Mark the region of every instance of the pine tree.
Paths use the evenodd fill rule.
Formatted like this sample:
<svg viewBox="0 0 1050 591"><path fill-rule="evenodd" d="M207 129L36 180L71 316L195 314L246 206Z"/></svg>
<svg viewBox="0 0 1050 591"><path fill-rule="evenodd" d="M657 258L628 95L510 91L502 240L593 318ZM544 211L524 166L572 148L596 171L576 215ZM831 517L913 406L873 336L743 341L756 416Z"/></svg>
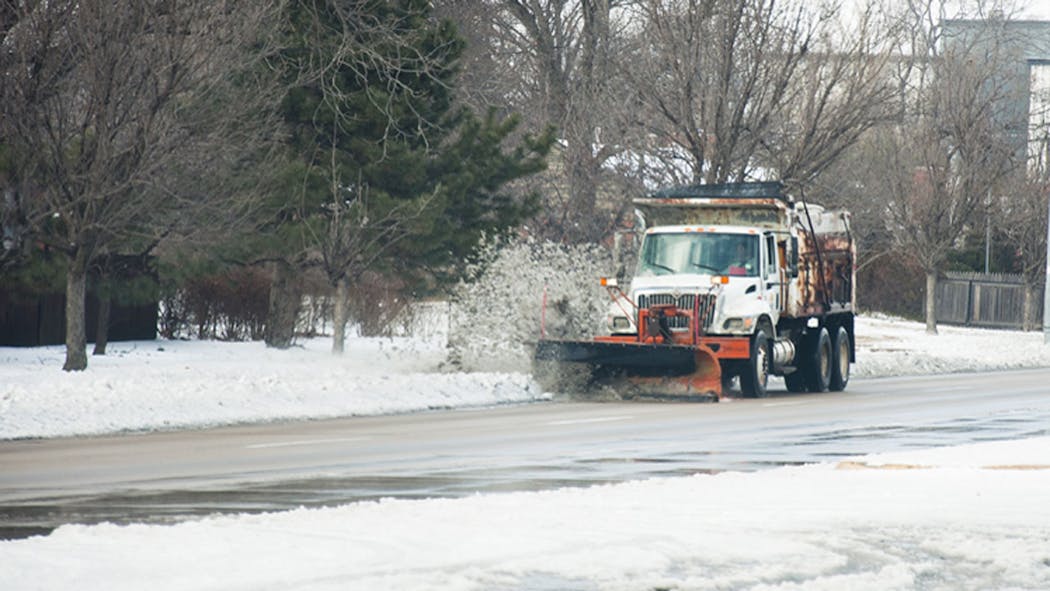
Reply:
<svg viewBox="0 0 1050 591"><path fill-rule="evenodd" d="M484 233L500 232L521 222L536 208L536 196L517 198L504 189L508 182L542 169L554 135L521 138L513 148L506 148L519 123L517 117L478 116L454 102L454 86L464 43L450 22L433 20L427 0L339 3L326 0L300 0L289 5L286 35L288 42L281 66L291 87L282 108L288 132L288 162L281 193L276 195L270 209L270 250L282 252L278 275L311 265L320 266L340 295L367 270L397 271L404 277L448 277ZM292 313L280 323L276 307L269 321L274 324L272 347L290 345ZM300 297L294 293L273 293L273 302Z"/></svg>

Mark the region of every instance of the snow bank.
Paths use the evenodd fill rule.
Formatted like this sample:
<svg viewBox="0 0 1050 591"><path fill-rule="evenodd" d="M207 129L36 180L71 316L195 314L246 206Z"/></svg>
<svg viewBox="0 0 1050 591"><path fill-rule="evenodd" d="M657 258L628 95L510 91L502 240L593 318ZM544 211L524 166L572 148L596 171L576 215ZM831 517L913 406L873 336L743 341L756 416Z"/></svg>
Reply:
<svg viewBox="0 0 1050 591"><path fill-rule="evenodd" d="M458 372L442 371L447 351L447 320L437 319L420 336L389 339L350 338L346 355L332 356L328 339L313 339L286 351L271 350L258 343L231 343L208 341L155 341L111 344L106 357L92 357L87 372L71 373L61 371L64 348L0 348L0 439L98 434L123 431L199 427L238 423L408 412L430 409L532 402L551 399L532 379L524 361L517 368L500 365L500 371ZM854 378L1050 366L1050 348L1043 344L1043 334L942 327L938 336L926 335L922 324L876 316L862 316L857 319L858 349Z"/></svg>
<svg viewBox="0 0 1050 591"><path fill-rule="evenodd" d="M477 373L444 373L438 370L444 356L444 340L352 338L345 356L332 356L328 339L314 339L286 351L272 350L257 342L171 341L113 343L106 357L91 357L88 371L69 373L60 370L64 354L62 346L28 349L0 348L0 439L96 434L129 430L149 430L213 426L223 424L410 412L430 409L481 406L549 399L525 372Z"/></svg>
<svg viewBox="0 0 1050 591"><path fill-rule="evenodd" d="M982 329L940 325L936 336L925 334L925 324L876 315L861 315L856 318L857 362L852 369L854 377L880 377L986 371L1042 367L1050 367L1050 345L1045 345L1043 333Z"/></svg>
<svg viewBox="0 0 1050 591"><path fill-rule="evenodd" d="M271 514L221 516L170 526L130 525L62 526L49 536L0 543L0 578L8 590L49 589L119 590L248 589L323 590L333 589L468 590L497 589L752 589L756 590L1043 589L1050 575L1050 437L858 458L854 462L653 480L587 488L418 501L389 500ZM878 469L904 465L923 469Z"/></svg>

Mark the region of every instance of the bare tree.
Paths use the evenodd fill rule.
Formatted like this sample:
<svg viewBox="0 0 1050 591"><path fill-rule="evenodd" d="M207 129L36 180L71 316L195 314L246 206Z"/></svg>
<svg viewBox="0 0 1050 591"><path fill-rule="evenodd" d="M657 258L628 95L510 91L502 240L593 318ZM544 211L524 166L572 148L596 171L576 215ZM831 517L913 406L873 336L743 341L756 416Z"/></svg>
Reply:
<svg viewBox="0 0 1050 591"><path fill-rule="evenodd" d="M1024 180L1012 187L1008 187L1008 198L1003 200L1004 207L1003 211L1004 221L1002 231L1015 250L1016 258L1024 286L1023 330L1033 330L1037 328L1039 319L1036 314L1038 307L1037 297L1045 281L1047 243L1048 208L1050 204L1050 181L1039 171L1032 171Z"/></svg>
<svg viewBox="0 0 1050 591"><path fill-rule="evenodd" d="M523 113L527 129L537 133L549 125L555 126L559 139L548 174L529 182L539 183L544 205L534 230L553 239L571 242L594 241L608 234L615 222L616 212L630 194L614 184L615 176L609 172L609 163L632 146L631 135L636 133L637 97L623 77L623 65L628 60L627 31L631 25L630 2L611 0L488 0L468 6L455 0L440 1L487 57L467 62L468 80L486 79L485 92L468 93L463 97L483 109L491 105ZM481 77L471 68L486 68Z"/></svg>
<svg viewBox="0 0 1050 591"><path fill-rule="evenodd" d="M320 267L334 292L332 353L343 354L345 347L345 330L348 319L349 286L359 281L366 272L374 268L377 262L401 241L419 230L414 226L433 199L434 195L423 195L411 200L379 206L373 202L369 187L360 180L349 182L341 178L333 149L329 173L331 199L305 221L303 228L306 233L305 242L313 246L314 252L308 263Z"/></svg>
<svg viewBox="0 0 1050 591"><path fill-rule="evenodd" d="M1038 308L1037 298L1045 284L1047 245L1048 208L1050 204L1050 90L1047 86L1047 71L1042 67L1033 71L1030 79L1033 86L1029 103L1030 109L1028 164L1022 179L1010 182L999 201L1002 218L1002 232L1015 250L1016 259L1025 289L1023 321L1023 330L1033 330L1037 328L1039 320L1036 313Z"/></svg>
<svg viewBox="0 0 1050 591"><path fill-rule="evenodd" d="M466 43L460 65L456 87L457 99L479 112L497 106L504 113L514 112L531 94L532 85L526 83L520 68L524 59L517 48L505 41L501 25L506 19L502 3L494 0L438 0L433 3L436 17L446 18L455 23L458 31Z"/></svg>
<svg viewBox="0 0 1050 591"><path fill-rule="evenodd" d="M127 242L155 240L158 229L167 230L185 203L176 173L195 157L220 157L212 148L219 145L237 154L241 150L230 138L242 138L256 116L257 92L237 92L237 85L249 79L262 54L257 51L272 23L274 4L229 5L200 0L181 2L120 0L116 1L3 2L14 23L0 41L0 75L4 76L0 99L1 137L20 153L32 155L23 170L36 181L31 193L22 195L20 206L35 237L65 255L68 265L66 293L66 371L86 368L84 305L87 268L101 252L112 252Z"/></svg>
<svg viewBox="0 0 1050 591"><path fill-rule="evenodd" d="M804 185L809 184L835 162L871 128L889 120L896 92L891 75L894 59L891 52L896 27L881 18L881 9L873 2L868 2L858 15L839 15L822 20L790 84L789 98L773 123L769 141L761 140L761 148L756 159L767 164L779 179Z"/></svg>
<svg viewBox="0 0 1050 591"><path fill-rule="evenodd" d="M804 185L829 166L868 129L886 116L888 102L894 91L887 74L890 58L887 27L871 2L858 15L844 14L838 3L796 4L767 0L690 0L686 2L651 0L643 4L645 26L638 37L642 41L636 68L632 68L634 84L649 108L647 125L653 135L675 144L678 149L665 152L669 169L686 169L689 182L722 182L757 177L772 177Z"/></svg>
<svg viewBox="0 0 1050 591"><path fill-rule="evenodd" d="M926 332L936 334L936 289L938 276L949 255L977 214L1024 161L1010 135L1011 118L1009 108L1018 98L1007 74L1012 57L1003 19L987 19L948 37L934 1L909 2L906 18L914 25L902 53L898 78L902 91L903 114L898 128L881 133L883 158L875 165L885 172L890 193L886 210L893 237L900 251L915 260L926 273Z"/></svg>
<svg viewBox="0 0 1050 591"><path fill-rule="evenodd" d="M757 164L755 156L771 133L786 106L802 86L793 84L818 28L827 16L818 14L816 20L801 6L792 7L773 0L689 0L685 2L651 0L643 4L645 27L638 37L643 41L633 73L634 84L653 115L649 131L673 142L688 155L692 182L721 182L745 179Z"/></svg>

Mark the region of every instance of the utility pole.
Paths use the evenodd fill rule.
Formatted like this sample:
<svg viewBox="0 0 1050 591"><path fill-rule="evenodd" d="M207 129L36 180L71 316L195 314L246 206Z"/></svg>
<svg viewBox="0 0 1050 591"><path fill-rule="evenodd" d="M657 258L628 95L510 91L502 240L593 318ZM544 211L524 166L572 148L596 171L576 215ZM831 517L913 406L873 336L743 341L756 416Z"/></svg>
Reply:
<svg viewBox="0 0 1050 591"><path fill-rule="evenodd" d="M991 189L989 189L987 194L985 211L986 213L986 232L985 255L984 272L987 276L990 272L991 244L991 224L992 202Z"/></svg>
<svg viewBox="0 0 1050 591"><path fill-rule="evenodd" d="M990 263L991 249L990 245L991 241L991 218L990 214L986 216L986 236L985 255L984 272L986 275L990 273Z"/></svg>
<svg viewBox="0 0 1050 591"><path fill-rule="evenodd" d="M1048 223L1047 232L1047 248L1046 271L1044 283L1043 327L1044 339L1044 344L1050 344L1050 223ZM1048 221L1050 221L1050 200L1048 200Z"/></svg>

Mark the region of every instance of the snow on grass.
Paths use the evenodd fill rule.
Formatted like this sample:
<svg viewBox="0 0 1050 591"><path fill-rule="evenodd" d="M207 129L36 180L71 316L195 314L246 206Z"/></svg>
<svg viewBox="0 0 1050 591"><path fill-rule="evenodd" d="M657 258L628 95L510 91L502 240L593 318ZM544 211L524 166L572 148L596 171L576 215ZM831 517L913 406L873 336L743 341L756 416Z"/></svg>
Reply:
<svg viewBox="0 0 1050 591"><path fill-rule="evenodd" d="M531 401L548 398L525 373L441 373L438 368L444 357L444 341L409 339L358 339L353 339L345 356L332 356L328 339L313 339L286 351L269 349L259 342L170 341L113 343L106 357L91 357L88 371L69 373L60 370L65 350L61 346L30 349L0 348L0 438L48 437L125 431L200 427L236 423L394 413Z"/></svg>
<svg viewBox="0 0 1050 591"><path fill-rule="evenodd" d="M852 370L854 377L879 377L935 374L1043 367L1050 367L1050 345L1044 344L1044 333L984 329L939 325L937 335L925 334L925 324L877 315L861 315L856 318L857 362Z"/></svg>
<svg viewBox="0 0 1050 591"><path fill-rule="evenodd" d="M543 401L552 398L532 380L526 362L516 368L500 363L498 371L442 371L447 351L447 321L437 320L420 336L388 339L350 338L346 355L332 356L328 339L311 339L287 351L268 349L261 342L235 343L208 341L145 341L111 344L106 357L92 357L86 372L62 372L63 347L0 348L0 439L98 434L125 431L202 427L226 424L409 412L421 410ZM922 324L877 316L860 316L857 320L858 360L853 369L853 377L874 377L1050 366L1050 347L1043 344L1043 334L940 326L940 335L926 335Z"/></svg>
<svg viewBox="0 0 1050 591"><path fill-rule="evenodd" d="M294 590L379 589L463 591L497 589L634 589L871 590L1044 589L1050 572L1050 437L858 458L852 462L642 481L595 487L430 500L387 500L269 514L220 516L172 525L64 525L48 536L0 543L0 576L5 589L160 590L205 589L271 589ZM904 470L878 468L900 464L925 468ZM1025 458L1026 468L1007 468L1019 458Z"/></svg>

